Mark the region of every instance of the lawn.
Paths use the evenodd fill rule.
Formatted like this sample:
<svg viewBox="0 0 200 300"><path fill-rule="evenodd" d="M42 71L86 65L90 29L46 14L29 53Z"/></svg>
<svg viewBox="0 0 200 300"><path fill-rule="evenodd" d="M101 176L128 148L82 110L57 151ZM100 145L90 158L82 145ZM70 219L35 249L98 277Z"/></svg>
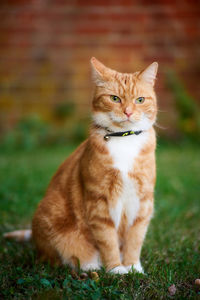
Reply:
<svg viewBox="0 0 200 300"><path fill-rule="evenodd" d="M128 274L123 276L106 274L104 270L98 272L99 278L94 278L94 274L89 273L82 279L81 272L73 273L68 267L54 268L38 262L34 248L31 243L19 244L15 242L5 241L2 237L2 233L10 230L30 227L30 221L36 206L44 194L47 184L59 165L69 154L75 146L58 147L39 149L30 152L20 151L13 153L0 153L0 233L0 299L117 299L200 299L200 292L194 282L196 278L200 278L200 169L199 150L198 146L187 144L182 146L158 144L157 153L157 182L155 194L155 213L143 247L141 259L145 270L146 275L134 274ZM170 294L168 288L174 284L176 288L175 295Z"/></svg>

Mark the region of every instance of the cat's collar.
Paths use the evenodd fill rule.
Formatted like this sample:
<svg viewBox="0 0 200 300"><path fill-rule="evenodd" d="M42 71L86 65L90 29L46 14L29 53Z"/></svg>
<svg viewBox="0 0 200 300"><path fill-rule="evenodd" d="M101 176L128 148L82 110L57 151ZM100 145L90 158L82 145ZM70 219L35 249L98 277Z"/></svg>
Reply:
<svg viewBox="0 0 200 300"><path fill-rule="evenodd" d="M137 131L130 130L128 131L118 132L114 132L107 134L104 136L104 140L108 141L110 138L111 137L125 137L131 135L138 135L143 132L141 131L143 130Z"/></svg>

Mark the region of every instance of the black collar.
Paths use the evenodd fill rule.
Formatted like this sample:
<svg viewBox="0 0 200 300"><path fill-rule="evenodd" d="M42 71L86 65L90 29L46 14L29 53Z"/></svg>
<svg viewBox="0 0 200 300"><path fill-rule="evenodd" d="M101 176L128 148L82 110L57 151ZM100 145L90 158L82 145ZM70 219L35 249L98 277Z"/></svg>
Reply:
<svg viewBox="0 0 200 300"><path fill-rule="evenodd" d="M104 140L108 141L110 138L111 137L123 137L135 134L136 135L138 135L143 132L141 131L143 130L137 131L129 130L131 131L116 132L112 132L114 133L107 134L104 136Z"/></svg>

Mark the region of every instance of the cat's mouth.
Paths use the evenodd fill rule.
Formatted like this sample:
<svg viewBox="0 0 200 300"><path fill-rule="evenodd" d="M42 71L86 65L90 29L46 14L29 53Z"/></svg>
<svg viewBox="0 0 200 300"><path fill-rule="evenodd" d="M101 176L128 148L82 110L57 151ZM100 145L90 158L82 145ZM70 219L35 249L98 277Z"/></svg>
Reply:
<svg viewBox="0 0 200 300"><path fill-rule="evenodd" d="M130 122L132 121L129 119L125 119L127 120L123 120L119 123Z"/></svg>
<svg viewBox="0 0 200 300"><path fill-rule="evenodd" d="M112 113L113 112L109 113L109 116L112 122L117 123L124 123L128 121L129 121L131 120L127 117L124 118L126 119L122 119L122 117L119 117L114 114Z"/></svg>
<svg viewBox="0 0 200 300"><path fill-rule="evenodd" d="M131 119L127 117L126 119L122 119L117 117L113 117L111 114L110 117L112 122L120 124L121 122L123 124L127 122L127 123L131 123L134 124L138 121L134 120L131 120Z"/></svg>
<svg viewBox="0 0 200 300"><path fill-rule="evenodd" d="M111 125L110 123L110 128L112 128L112 130L116 131L117 129L124 130L132 130L138 127L137 125L137 121L135 120L131 120L130 118L122 119L118 118L110 117L110 119L112 123Z"/></svg>
<svg viewBox="0 0 200 300"><path fill-rule="evenodd" d="M141 119L133 119L133 115L132 118L125 117L124 120L122 117L118 116L115 115L111 113L109 116L112 123L111 125L110 123L110 128L112 128L112 130L116 130L120 128L120 129L125 130L135 130L133 131L142 130L147 130L152 126L154 122L150 120L148 116L145 114L143 112L140 118Z"/></svg>

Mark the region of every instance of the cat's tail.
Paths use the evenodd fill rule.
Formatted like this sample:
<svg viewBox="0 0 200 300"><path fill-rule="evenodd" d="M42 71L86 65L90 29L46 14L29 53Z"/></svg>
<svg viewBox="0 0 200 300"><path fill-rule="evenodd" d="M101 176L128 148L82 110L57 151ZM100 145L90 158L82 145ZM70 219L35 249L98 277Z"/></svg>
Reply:
<svg viewBox="0 0 200 300"><path fill-rule="evenodd" d="M27 241L31 240L32 236L32 230L18 230L14 231L6 233L3 234L4 238L8 239L12 239L19 242Z"/></svg>

